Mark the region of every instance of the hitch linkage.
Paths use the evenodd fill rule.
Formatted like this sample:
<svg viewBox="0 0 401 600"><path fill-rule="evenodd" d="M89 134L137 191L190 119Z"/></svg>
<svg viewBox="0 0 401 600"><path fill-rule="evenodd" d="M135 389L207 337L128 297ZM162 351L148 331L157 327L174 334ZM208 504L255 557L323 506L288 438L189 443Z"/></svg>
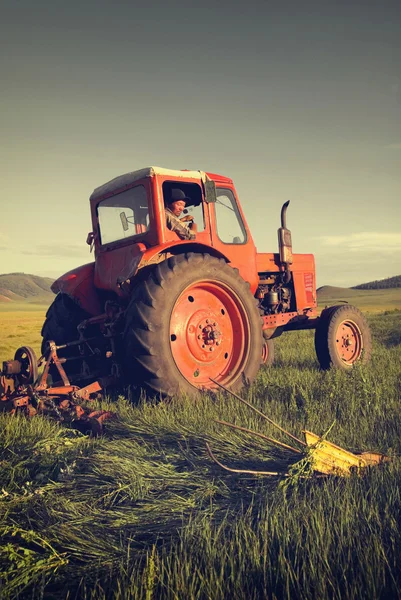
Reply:
<svg viewBox="0 0 401 600"><path fill-rule="evenodd" d="M80 401L93 401L105 387L111 383L111 378L99 379L83 387L72 385L63 366L67 359L58 357L57 350L62 349L70 345L76 345L76 342L57 346L54 341L49 341L46 351L38 361L34 351L31 347L25 346L18 348L13 359L4 361L0 375L0 410L14 414L21 413L31 416L38 414L47 414L54 417L63 422L68 422L83 433L87 433L95 436L102 433L102 423L113 415L110 411L96 410L81 406ZM60 380L53 381L55 372L59 373ZM39 370L43 365L43 371L38 376ZM49 369L54 366L50 377Z"/></svg>

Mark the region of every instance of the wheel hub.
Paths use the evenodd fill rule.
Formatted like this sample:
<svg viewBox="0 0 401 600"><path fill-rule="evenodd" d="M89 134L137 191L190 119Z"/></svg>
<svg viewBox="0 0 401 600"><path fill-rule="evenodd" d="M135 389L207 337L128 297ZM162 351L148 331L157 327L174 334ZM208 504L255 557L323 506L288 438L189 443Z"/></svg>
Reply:
<svg viewBox="0 0 401 600"><path fill-rule="evenodd" d="M224 341L224 337L217 319L218 317L205 310L199 310L194 313L188 322L186 338L189 350L195 359L204 362L210 362L216 358L212 353L222 348L222 344Z"/></svg>
<svg viewBox="0 0 401 600"><path fill-rule="evenodd" d="M197 337L204 341L207 346L212 344L219 345L219 339L222 335L221 331L218 329L217 322L215 321L211 324L207 324L202 328L202 334ZM209 320L207 318L206 324ZM203 326L200 324L200 328Z"/></svg>
<svg viewBox="0 0 401 600"><path fill-rule="evenodd" d="M351 365L358 359L360 358L363 347L363 342L361 330L355 322L350 320L348 320L341 323L338 328L336 338L336 345L337 351L340 357L346 364Z"/></svg>

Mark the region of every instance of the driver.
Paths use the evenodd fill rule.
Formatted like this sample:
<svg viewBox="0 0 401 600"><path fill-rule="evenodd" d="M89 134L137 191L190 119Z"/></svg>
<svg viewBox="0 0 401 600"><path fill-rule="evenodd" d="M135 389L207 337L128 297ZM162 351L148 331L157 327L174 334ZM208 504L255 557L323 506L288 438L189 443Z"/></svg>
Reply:
<svg viewBox="0 0 401 600"><path fill-rule="evenodd" d="M165 209L166 217L166 224L168 228L176 233L182 239L192 240L196 238L197 226L193 221L192 217L187 216L180 220L179 217L186 206L186 202L190 200L181 189L173 188L171 191L170 197L167 203L167 208ZM188 221L188 226L182 223Z"/></svg>

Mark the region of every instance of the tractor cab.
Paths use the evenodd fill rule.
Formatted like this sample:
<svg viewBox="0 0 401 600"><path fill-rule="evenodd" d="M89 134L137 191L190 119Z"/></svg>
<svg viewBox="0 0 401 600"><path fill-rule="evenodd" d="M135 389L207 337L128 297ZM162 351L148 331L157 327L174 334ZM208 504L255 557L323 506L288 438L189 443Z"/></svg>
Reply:
<svg viewBox="0 0 401 600"><path fill-rule="evenodd" d="M120 176L95 189L90 199L92 215L93 230L87 241L95 246L95 287L119 293L122 281L133 278L137 270L148 264L164 260L170 255L188 251L207 252L224 259L239 269L242 276L249 281L254 290L257 284L256 249L237 199L232 179L199 171L182 171L151 167ZM174 194L178 189L186 199L185 208L179 217L185 227L189 227L192 220L195 224L195 240L183 239L167 226L166 209Z"/></svg>

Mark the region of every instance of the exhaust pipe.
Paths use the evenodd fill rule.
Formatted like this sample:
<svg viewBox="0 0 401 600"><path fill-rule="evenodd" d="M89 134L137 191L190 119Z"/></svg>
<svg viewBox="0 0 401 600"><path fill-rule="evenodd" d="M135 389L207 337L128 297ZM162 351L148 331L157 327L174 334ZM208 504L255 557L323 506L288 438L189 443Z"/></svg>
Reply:
<svg viewBox="0 0 401 600"><path fill-rule="evenodd" d="M280 263L284 268L285 274L285 278L284 283L288 283L291 279L291 275L289 267L293 262L292 249L292 245L291 232L287 229L286 224L286 212L290 202L289 200L283 204L281 211L281 226L278 230L278 239L279 249Z"/></svg>
<svg viewBox="0 0 401 600"><path fill-rule="evenodd" d="M290 203L290 200L289 200L283 204L281 211L281 227L282 229L286 229L286 212L288 207Z"/></svg>

